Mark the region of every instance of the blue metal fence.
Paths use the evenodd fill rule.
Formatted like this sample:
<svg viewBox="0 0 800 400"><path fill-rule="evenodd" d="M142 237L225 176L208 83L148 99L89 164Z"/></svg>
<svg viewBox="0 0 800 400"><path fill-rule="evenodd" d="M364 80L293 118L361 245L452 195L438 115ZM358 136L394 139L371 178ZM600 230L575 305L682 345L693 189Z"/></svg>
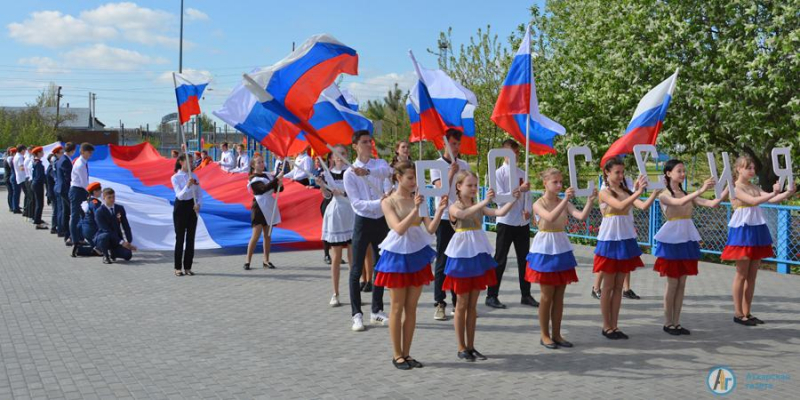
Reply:
<svg viewBox="0 0 800 400"><path fill-rule="evenodd" d="M774 243L775 257L765 260L776 264L779 273L790 273L790 265L800 265L800 207L768 204L762 206ZM720 255L727 241L728 223L733 211L730 203L724 202L718 208L696 207L693 216L694 222L702 238L701 253ZM647 210L634 209L634 219L640 245L652 248L655 242L653 238L665 221L663 214L660 209L660 204L657 199ZM594 207L587 221L578 221L569 216L568 234L571 237L596 241L602 217L599 207ZM484 229L495 225L494 218L484 217ZM581 208L585 205L585 198L577 198L572 200L576 207ZM542 192L531 192L531 201L535 201L541 196ZM531 231L536 232L536 227L532 226Z"/></svg>

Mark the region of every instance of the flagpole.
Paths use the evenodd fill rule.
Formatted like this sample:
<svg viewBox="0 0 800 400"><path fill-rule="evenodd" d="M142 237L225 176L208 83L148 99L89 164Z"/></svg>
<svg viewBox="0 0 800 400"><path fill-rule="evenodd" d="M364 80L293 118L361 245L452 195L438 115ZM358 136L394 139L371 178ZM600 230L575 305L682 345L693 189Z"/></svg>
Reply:
<svg viewBox="0 0 800 400"><path fill-rule="evenodd" d="M178 132L180 137L181 143L181 145L185 145L186 144L185 135L182 128L180 109L178 109L178 120L177 118L178 126ZM177 89L177 81L175 73L174 72L172 73L173 77L174 88ZM181 146L181 152L183 152L183 147Z"/></svg>

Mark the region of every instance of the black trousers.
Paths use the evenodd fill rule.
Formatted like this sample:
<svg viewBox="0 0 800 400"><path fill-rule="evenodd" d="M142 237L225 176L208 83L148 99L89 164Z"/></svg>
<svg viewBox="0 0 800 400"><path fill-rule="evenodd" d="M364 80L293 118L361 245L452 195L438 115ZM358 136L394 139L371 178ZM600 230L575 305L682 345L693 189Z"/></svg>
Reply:
<svg viewBox="0 0 800 400"><path fill-rule="evenodd" d="M436 305L441 304L446 305L446 294L442 289L443 283L445 279L445 267L447 259L445 251L455 232L451 224L448 220L442 220L436 232L436 249L437 253L434 272L435 279L434 284L434 299ZM451 291L453 301L454 306L457 300L456 293Z"/></svg>
<svg viewBox="0 0 800 400"><path fill-rule="evenodd" d="M195 237L198 217L194 210L194 200L177 200L176 198L173 211L173 220L175 229L176 239L174 253L174 269L178 271L182 269L187 271L191 270L194 255Z"/></svg>
<svg viewBox="0 0 800 400"><path fill-rule="evenodd" d="M35 224L44 224L42 217L45 202L44 189L44 184L38 184L36 185L32 185L32 190L34 197L35 201L35 205L33 217Z"/></svg>
<svg viewBox="0 0 800 400"><path fill-rule="evenodd" d="M9 211L14 212L13 199L14 194L13 190L13 186L10 181L10 177L6 176L8 180L4 182L7 188L7 199L8 203Z"/></svg>
<svg viewBox="0 0 800 400"><path fill-rule="evenodd" d="M64 236L65 240L70 238L69 226L70 218L70 203L68 193L59 193L56 201L60 201L58 233Z"/></svg>
<svg viewBox="0 0 800 400"><path fill-rule="evenodd" d="M26 180L23 184L23 191L25 196L24 201L24 209L23 216L27 218L34 218L34 214L35 202L34 196L32 188L31 180Z"/></svg>
<svg viewBox="0 0 800 400"><path fill-rule="evenodd" d="M496 250L494 258L498 265L496 269L497 285L488 288L487 293L487 297L492 297L497 298L503 274L506 268L507 258L511 245L514 245L517 261L520 292L523 297L531 296L531 283L525 280L526 268L526 259L530 246L530 226L527 224L523 226L514 226L498 223L496 226L497 231L496 240Z"/></svg>
<svg viewBox="0 0 800 400"><path fill-rule="evenodd" d="M354 225L354 230L352 244L354 260L350 260L349 292L350 291L351 308L352 316L362 312L361 304L360 279L364 265L368 246L372 247L374 258L376 264L380 256L378 245L384 240L388 233L389 229L387 224L385 218L375 219L368 218L356 215ZM373 313L381 312L384 307L383 301L384 287L374 286L372 292L372 300L371 309Z"/></svg>

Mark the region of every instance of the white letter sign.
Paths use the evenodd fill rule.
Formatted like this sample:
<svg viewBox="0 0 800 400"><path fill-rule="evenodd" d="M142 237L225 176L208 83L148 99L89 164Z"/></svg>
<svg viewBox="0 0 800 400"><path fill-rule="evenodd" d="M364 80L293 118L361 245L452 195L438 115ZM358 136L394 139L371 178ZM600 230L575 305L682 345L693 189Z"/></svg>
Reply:
<svg viewBox="0 0 800 400"><path fill-rule="evenodd" d="M779 178L778 182L783 189L785 184L787 190L788 190L794 187L794 178L792 170L791 147L781 147L779 148L773 148L771 154L773 168L774 172ZM779 155L784 157L786 165L782 168L779 162Z"/></svg>
<svg viewBox="0 0 800 400"><path fill-rule="evenodd" d="M665 184L661 179L653 180L650 179L647 173L646 165L647 157L644 153L649 153L653 160L658 159L658 153L656 147L653 145L638 144L633 147L633 152L640 174L646 176L648 181L647 185L647 189L654 190L665 189Z"/></svg>
<svg viewBox="0 0 800 400"><path fill-rule="evenodd" d="M594 180L590 179L586 188L580 188L578 182L577 167L576 169L575 157L578 155L582 155L587 163L592 162L592 154L590 149L586 146L581 146L577 147L573 147L569 148L567 154L568 158L568 162L570 185L571 187L575 188L575 197L587 197L591 195L595 189L595 184Z"/></svg>
<svg viewBox="0 0 800 400"><path fill-rule="evenodd" d="M422 160L415 161L416 177L418 189L418 194L426 197L426 199L420 208L420 217L430 216L427 198L430 197L441 197L449 194L450 183L448 174L449 166L445 161L439 160ZM441 177L441 186L437 188L431 184L430 187L426 179L426 170L438 170Z"/></svg>
<svg viewBox="0 0 800 400"><path fill-rule="evenodd" d="M512 150L507 148L502 148L498 149L491 149L488 153L488 186L495 191L495 203L505 203L512 202L516 200L510 192L519 187L519 178L517 177L516 156ZM497 158L508 158L509 166L509 193L505 194L500 194L500 192L497 188L496 175L496 162Z"/></svg>
<svg viewBox="0 0 800 400"><path fill-rule="evenodd" d="M732 176L732 170L727 152L722 152L723 164L723 170L721 174L718 174L714 153L708 151L707 155L709 166L712 177L716 180L715 191L715 197L720 199L723 189L727 184L729 191L729 199L735 199L734 184Z"/></svg>

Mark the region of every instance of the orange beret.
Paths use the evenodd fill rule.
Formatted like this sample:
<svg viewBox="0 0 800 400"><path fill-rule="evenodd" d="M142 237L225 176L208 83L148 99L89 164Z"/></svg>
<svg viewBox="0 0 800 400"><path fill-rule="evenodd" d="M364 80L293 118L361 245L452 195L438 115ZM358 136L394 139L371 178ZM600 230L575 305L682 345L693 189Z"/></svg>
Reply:
<svg viewBox="0 0 800 400"><path fill-rule="evenodd" d="M195 151L194 154L196 157L200 157L201 156L201 152L199 151Z"/></svg>
<svg viewBox="0 0 800 400"><path fill-rule="evenodd" d="M35 154L41 152L43 152L43 147L41 146L36 146L38 147L34 147L31 151L31 154Z"/></svg>
<svg viewBox="0 0 800 400"><path fill-rule="evenodd" d="M6 151L10 153L13 149L15 152L15 148L11 147L9 147Z"/></svg>
<svg viewBox="0 0 800 400"><path fill-rule="evenodd" d="M61 146L57 146L51 150L51 154L55 154L63 150L63 147Z"/></svg>
<svg viewBox="0 0 800 400"><path fill-rule="evenodd" d="M101 184L98 182L91 182L87 187L87 191L91 193L92 192L96 190L100 190L101 188Z"/></svg>
<svg viewBox="0 0 800 400"><path fill-rule="evenodd" d="M16 154L17 152L16 148L10 148L8 152L11 154Z"/></svg>

